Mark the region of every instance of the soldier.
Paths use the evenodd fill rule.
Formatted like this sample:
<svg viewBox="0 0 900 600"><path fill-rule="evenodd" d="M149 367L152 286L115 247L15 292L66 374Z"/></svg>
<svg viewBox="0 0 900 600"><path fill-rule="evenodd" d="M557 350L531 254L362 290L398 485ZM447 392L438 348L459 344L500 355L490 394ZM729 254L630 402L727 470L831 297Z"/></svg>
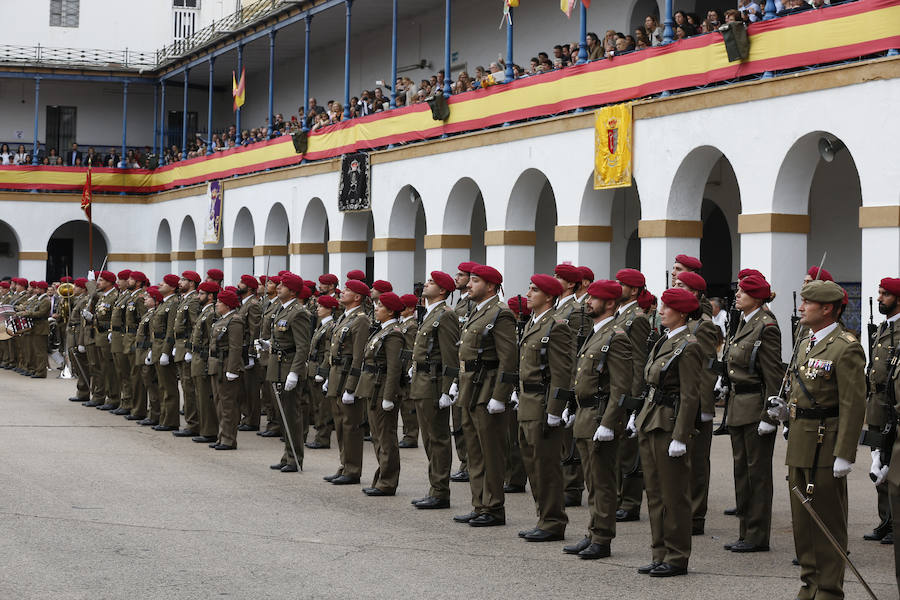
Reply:
<svg viewBox="0 0 900 600"><path fill-rule="evenodd" d="M456 482L469 482L468 464L466 443L463 435L462 422L462 407L454 402L451 408L452 426L451 430L460 465L458 470L451 474L450 480ZM453 309L457 316L460 328L463 327L473 307L469 294L468 287L471 271L479 264L469 261L459 263L455 279L456 288L460 295ZM452 395L456 395L459 391L453 391Z"/></svg>
<svg viewBox="0 0 900 600"><path fill-rule="evenodd" d="M874 481L876 488L886 482L891 505L892 523L892 531L896 531L900 517L900 436L896 436L896 428L900 423L895 420L895 427L894 438L889 463L881 466L877 473L874 473L874 464L870 474L874 476ZM893 398L895 415L900 411L900 404L897 400L900 396L900 369L894 363L890 375L891 379L889 383L892 387L891 394ZM894 543L895 573L895 578L900 589L900 544ZM900 283L897 279L893 279L891 288ZM884 458L879 456L879 462L884 462Z"/></svg>
<svg viewBox="0 0 900 600"><path fill-rule="evenodd" d="M178 284L180 298L175 309L174 334L175 341L172 359L182 387L183 411L185 419L185 425L183 429L172 432L174 437L196 437L199 429L199 421L195 391L190 362L185 360L186 354L190 352L189 344L194 325L200 310L197 288L201 279L199 274L194 271L186 270L182 274Z"/></svg>
<svg viewBox="0 0 900 600"><path fill-rule="evenodd" d="M505 525L504 494L503 490L505 446L504 435L506 420L505 412L516 381L517 359L515 317L498 296L499 287L502 283L502 276L494 267L479 265L472 270L467 290L474 305L460 333L458 399L462 406L462 424L466 442L473 509L470 513L454 517L454 521L476 527Z"/></svg>
<svg viewBox="0 0 900 600"><path fill-rule="evenodd" d="M31 358L30 371L25 374L33 378L46 378L48 366L47 354L48 346L49 324L48 320L51 312L51 300L47 292L48 284L43 281L36 281L33 286L37 292L33 302L26 308L17 314L24 317L32 319L32 328L24 343L30 344L30 352Z"/></svg>
<svg viewBox="0 0 900 600"><path fill-rule="evenodd" d="M142 403L135 406L137 416L142 413L147 415L137 423L142 426L155 426L159 424L161 405L156 364L153 359L153 348L154 344L152 324L156 311L163 300L163 295L156 286L149 286L143 298L146 310L138 324L135 336L135 364L140 366L142 384L147 393L149 401L149 410Z"/></svg>
<svg viewBox="0 0 900 600"><path fill-rule="evenodd" d="M259 338L262 313L259 303L255 301L254 295L259 285L258 280L251 275L244 274L237 286L237 294L241 301L239 312L244 324L243 376L242 381L244 387L240 399L241 421L238 431L259 431L261 411L260 384L261 379L265 374L262 365L257 369L256 360L256 350L253 342Z"/></svg>
<svg viewBox="0 0 900 600"><path fill-rule="evenodd" d="M11 303L14 293L11 289L13 283L8 280L0 281L0 305L6 305ZM7 368L10 353L9 351L10 339L0 340L0 368ZM0 321L0 328L5 328L6 324Z"/></svg>
<svg viewBox="0 0 900 600"><path fill-rule="evenodd" d="M118 406L118 385L110 348L109 334L113 306L117 298L116 286L117 276L109 271L102 271L96 281L96 290L93 292L89 307L83 310L82 314L86 322L90 323L91 335L88 346L92 381L97 383L92 391L92 400L83 406L112 410Z"/></svg>
<svg viewBox="0 0 900 600"><path fill-rule="evenodd" d="M790 489L796 487L808 497L811 505L843 550L847 547L847 476L855 460L857 444L865 415L865 354L855 336L836 323L844 296L842 288L833 282L817 280L805 284L801 291L800 324L807 326L812 333L795 346L789 369L790 392L787 405L782 398L770 397L768 415L774 419L790 421L786 459ZM803 584L797 595L800 599L819 597L843 598L844 557L834 549L800 501L791 492L791 510L795 546Z"/></svg>
<svg viewBox="0 0 900 600"><path fill-rule="evenodd" d="M700 377L700 418L691 448L691 501L693 514L692 535L704 535L708 502L710 471L710 454L713 432L713 420L715 416L715 393L716 373L710 368L716 363L718 356L717 352L720 330L713 322L710 314L701 312L697 319L689 319L688 329L697 339L703 352L703 359ZM706 298L705 293L707 286L706 281L698 273L688 271L678 273L675 287L686 289L696 296L701 306Z"/></svg>
<svg viewBox="0 0 900 600"><path fill-rule="evenodd" d="M587 265L578 267L582 277L581 288L582 294L580 297L576 296L576 300L582 304L586 301L588 294L588 288L594 280L594 273Z"/></svg>
<svg viewBox="0 0 900 600"><path fill-rule="evenodd" d="M564 290L560 281L548 275L536 274L531 277L531 284L527 293L528 305L533 314L519 344L518 440L538 515L537 527L519 532L519 536L530 542L546 542L564 539L568 518L565 511L563 474L560 459L560 450L563 445L562 415L567 402L572 399L572 379L574 371L575 336L566 319L553 309Z"/></svg>
<svg viewBox="0 0 900 600"><path fill-rule="evenodd" d="M868 384L866 419L867 429L871 432L881 433L887 425L897 425L892 402L887 390L889 373L897 357L900 337L897 320L900 319L900 279L892 278L883 278L878 290L878 311L887 318L878 328L870 342L870 360L867 368ZM886 544L893 543L892 518L890 500L886 482L881 482L876 488L879 523L872 532L864 535L864 539L871 541L879 540ZM871 473L877 479L883 460L890 457L882 457L878 443L871 443L872 448L871 452L872 460Z"/></svg>
<svg viewBox="0 0 900 600"><path fill-rule="evenodd" d="M272 276L267 278L265 282L266 294L260 302L261 317L260 328L260 340L270 340L272 336L272 323L274 315L280 308L281 304L278 298L277 288L281 281L281 276ZM260 390L262 409L267 418L266 430L257 432L260 437L282 437L281 420L280 412L275 401L273 387L265 382L261 386ZM259 360L261 365L268 365L270 357L269 350L260 342L257 351Z"/></svg>
<svg viewBox="0 0 900 600"><path fill-rule="evenodd" d="M349 280L353 280L363 282L365 282L366 276L364 271L357 269L348 271L345 277Z"/></svg>
<svg viewBox="0 0 900 600"><path fill-rule="evenodd" d="M380 329L370 336L365 346L365 354L359 379L353 393L358 402L367 406L375 455L378 465L374 475L372 485L361 490L368 496L394 496L399 481L400 461L397 432L398 418L397 404L400 400L400 384L403 373L401 354L405 348L405 338L397 324L404 307L403 301L393 292L381 292L373 310Z"/></svg>
<svg viewBox="0 0 900 600"><path fill-rule="evenodd" d="M242 300L231 290L223 290L217 294L216 311L219 317L211 329L209 347L210 354L208 367L211 379L219 424L217 441L208 445L215 450L233 450L237 448L237 435L240 416L239 399L243 385L241 381L243 362L242 355L245 341L244 322L238 311Z"/></svg>
<svg viewBox="0 0 900 600"><path fill-rule="evenodd" d="M693 294L684 289L672 288L662 293L660 309L661 324L669 330L655 345L648 359L644 372L648 390L644 405L634 423L637 430L651 525L651 563L638 569L639 573L657 577L686 575L691 549L691 440L699 410L699 386L704 351L688 328L688 316L699 316L700 303Z"/></svg>
<svg viewBox="0 0 900 600"><path fill-rule="evenodd" d="M623 329L614 323L617 306L622 294L621 285L614 281L600 280L589 285L586 300L589 318L594 321L589 336L578 353L574 387L578 410L574 416L574 434L582 460L583 476L588 492L588 506L590 513L588 533L580 542L563 548L564 553L577 555L584 559L600 559L611 555L611 542L616 533L616 512L618 504L618 448L624 433L624 410L619 402L631 395L631 385L633 373L631 343ZM566 410L563 415L567 427L572 418L571 411Z"/></svg>
<svg viewBox="0 0 900 600"><path fill-rule="evenodd" d="M511 396L512 410L507 412L506 459L505 465L504 494L524 493L527 480L527 476L519 444L518 399L519 386L517 382L513 395ZM527 303L527 299L521 295L511 296L507 304L516 317L517 337L517 345L520 343L526 327L531 319L531 311Z"/></svg>
<svg viewBox="0 0 900 600"><path fill-rule="evenodd" d="M89 401L90 395L90 383L89 366L82 341L83 329L83 319L81 312L85 307L88 300L88 296L86 290L87 282L86 278L75 278L73 285L73 294L70 300L70 314L66 329L66 348L73 373L76 378L76 395L68 399L73 402L82 402Z"/></svg>
<svg viewBox="0 0 900 600"><path fill-rule="evenodd" d="M263 343L270 352L265 381L276 388L274 392L280 400L281 422L285 432L285 449L279 462L269 468L283 472L296 472L303 467L303 445L300 433L304 428L301 402L306 400L305 394L301 394L306 377L313 318L302 303L308 298L310 292L301 278L291 274L285 274L277 288L280 306L274 314L270 340Z"/></svg>
<svg viewBox="0 0 900 600"><path fill-rule="evenodd" d="M210 281L215 283L219 286L220 290L223 289L224 274L223 271L217 268L212 268L207 271L207 276L206 281Z"/></svg>
<svg viewBox="0 0 900 600"><path fill-rule="evenodd" d="M413 363L410 387L410 396L416 404L416 413L428 463L429 492L425 497L414 499L411 503L418 509L436 509L449 508L450 489L449 485L452 456L449 423L452 400L449 394L454 379L445 370L457 368L458 360L459 321L453 311L445 302L455 287L455 282L449 274L439 271L432 271L422 290L426 312L413 344Z"/></svg>
<svg viewBox="0 0 900 600"><path fill-rule="evenodd" d="M735 491L740 528L738 540L725 546L726 550L739 553L769 551L773 494L772 461L777 423L767 414L765 399L778 394L783 374L781 362L781 334L774 316L762 308L772 296L769 284L761 275L748 275L740 279L734 305L741 313L741 321L723 353L727 378L730 382L728 414L726 420L733 450Z"/></svg>
<svg viewBox="0 0 900 600"><path fill-rule="evenodd" d="M647 362L648 344L650 337L650 322L638 303L638 299L645 288L645 277L640 271L633 269L621 269L616 274L616 279L623 289L614 324L622 329L630 339L632 346L632 355L633 375L629 397L636 398L642 396L645 387L644 368ZM621 522L635 521L639 520L644 488L643 474L637 436L630 435L620 440L619 453L619 504L616 513L616 521ZM634 423L637 413L632 411L628 418L628 429L635 432Z"/></svg>
<svg viewBox="0 0 900 600"><path fill-rule="evenodd" d="M399 297L405 303L398 325L405 338L405 349L402 363L403 367L400 392L400 414L403 425L403 436L399 443L399 449L418 448L419 429L416 414L416 404L409 396L410 377L406 374L412 367L411 363L412 351L418 331L418 322L416 318L416 310L419 300L414 294L405 294Z"/></svg>
<svg viewBox="0 0 900 600"><path fill-rule="evenodd" d="M330 273L319 275L318 281L319 283L318 288L319 296L332 296L340 305L340 292L337 288L339 281L337 276ZM339 317L336 314L334 318Z"/></svg>
<svg viewBox="0 0 900 600"><path fill-rule="evenodd" d="M180 302L175 291L181 279L176 275L168 274L163 277L163 282L158 285L158 290L163 296L162 302L158 305L151 323L151 329L153 338L152 361L156 367L158 384L160 388L160 422L152 428L157 431L175 431L179 429L180 422L179 407L179 397L176 367L172 360L176 340L174 334L177 307Z"/></svg>
<svg viewBox="0 0 900 600"><path fill-rule="evenodd" d="M306 447L312 449L330 449L331 434L334 429L334 421L332 408L330 400L326 399L322 387L329 373L330 365L330 344L335 325L334 315L338 307L338 301L333 295L325 294L317 297L317 309L318 325L311 338L308 362L307 383L310 394L311 411L314 416L316 435L313 441L304 443Z"/></svg>
<svg viewBox="0 0 900 600"><path fill-rule="evenodd" d="M198 419L198 435L191 438L194 443L211 443L216 441L219 428L215 402L212 393L212 383L209 373L209 352L211 331L217 317L215 310L216 295L219 291L218 285L211 281L204 281L199 285L198 292L199 312L194 322L188 347L184 359L190 366L190 375L193 379Z"/></svg>
<svg viewBox="0 0 900 600"><path fill-rule="evenodd" d="M126 384L130 388L131 404L129 413L124 414L125 420L135 420L140 421L146 418L147 412L147 401L148 391L144 385L142 376L143 362L136 357L136 335L138 327L147 309L144 299L146 286L150 285L145 273L138 271L132 271L129 278L128 285L132 290L126 303L125 316L125 333L123 341L126 356L129 362L129 371L127 379L123 381L123 388Z"/></svg>
<svg viewBox="0 0 900 600"><path fill-rule="evenodd" d="M362 427L365 416L365 406L357 402L352 390L356 389L364 356L369 327L369 320L362 307L363 299L370 297L370 289L361 281L349 278L341 295L344 313L335 326L329 350L331 365L329 376L322 387L332 401L341 464L334 475L325 476L324 480L336 485L359 484L362 465L363 432Z"/></svg>
<svg viewBox="0 0 900 600"><path fill-rule="evenodd" d="M125 414L130 413L131 399L131 390L127 384L130 371L128 362L129 358L124 354L125 350L124 340L125 336L125 311L130 292L128 284L131 273L130 268L118 272L116 284L117 296L112 308L110 319L110 330L107 335L109 340L114 376L118 386L120 399L117 408L98 407L102 410L109 410L113 414Z"/></svg>

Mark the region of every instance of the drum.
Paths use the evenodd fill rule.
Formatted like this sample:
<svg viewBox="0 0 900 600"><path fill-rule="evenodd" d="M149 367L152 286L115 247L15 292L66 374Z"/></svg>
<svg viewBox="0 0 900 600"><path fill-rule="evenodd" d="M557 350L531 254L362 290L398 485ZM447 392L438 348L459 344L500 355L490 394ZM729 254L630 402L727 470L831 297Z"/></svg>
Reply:
<svg viewBox="0 0 900 600"><path fill-rule="evenodd" d="M27 317L18 316L14 318L14 329L16 335L21 335L28 332L32 329L33 324L32 319Z"/></svg>

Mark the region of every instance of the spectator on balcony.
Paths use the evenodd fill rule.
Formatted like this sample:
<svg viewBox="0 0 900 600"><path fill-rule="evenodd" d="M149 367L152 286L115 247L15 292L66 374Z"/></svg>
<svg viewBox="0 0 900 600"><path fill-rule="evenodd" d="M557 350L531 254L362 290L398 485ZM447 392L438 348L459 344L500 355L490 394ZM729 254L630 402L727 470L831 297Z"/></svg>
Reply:
<svg viewBox="0 0 900 600"><path fill-rule="evenodd" d="M562 45L557 44L553 48L553 60L554 64L558 61L563 65L568 65L568 58L564 56L563 49Z"/></svg>
<svg viewBox="0 0 900 600"><path fill-rule="evenodd" d="M55 148L51 148L47 157L48 163L51 166L58 166L61 160Z"/></svg>
<svg viewBox="0 0 900 600"><path fill-rule="evenodd" d="M386 104L389 108L389 102L388 98L384 94L382 88L376 87L373 95L372 106L373 112L378 112L386 109Z"/></svg>
<svg viewBox="0 0 900 600"><path fill-rule="evenodd" d="M783 8L777 14L777 16L784 16L812 9L812 7L804 0L783 0Z"/></svg>
<svg viewBox="0 0 900 600"><path fill-rule="evenodd" d="M713 31L717 29L722 23L722 19L717 9L710 9L707 13L706 21L711 29L709 30Z"/></svg>
<svg viewBox="0 0 900 600"><path fill-rule="evenodd" d="M9 148L8 144L4 143L0 147L0 165L12 165L15 155Z"/></svg>
<svg viewBox="0 0 900 600"><path fill-rule="evenodd" d="M13 164L20 165L24 165L29 157L25 147L22 143L18 147L13 159Z"/></svg>
<svg viewBox="0 0 900 600"><path fill-rule="evenodd" d="M66 154L65 163L66 166L76 166L76 159L82 159L82 152L78 150L78 144L73 142L72 145L71 150Z"/></svg>
<svg viewBox="0 0 900 600"><path fill-rule="evenodd" d="M112 162L112 166L114 167L118 165L120 158L116 151L116 148L110 147L107 153L102 160L102 164L106 166L110 166L110 162ZM177 148L173 145L173 154L177 152Z"/></svg>
<svg viewBox="0 0 900 600"><path fill-rule="evenodd" d="M282 113L278 113L274 115L273 128L273 132L280 132L284 130L286 126L283 115Z"/></svg>
<svg viewBox="0 0 900 600"><path fill-rule="evenodd" d="M694 31L694 35L701 31L702 22L699 18L696 13L687 13L687 22L693 27Z"/></svg>
<svg viewBox="0 0 900 600"><path fill-rule="evenodd" d="M87 154L83 157L83 161L86 166L102 166L102 157L96 152L94 147L89 147Z"/></svg>
<svg viewBox="0 0 900 600"><path fill-rule="evenodd" d="M649 44L649 39L647 36L646 30L642 27L636 28L633 33L633 36L628 36L633 40L636 46L638 41L643 40Z"/></svg>
<svg viewBox="0 0 900 600"><path fill-rule="evenodd" d="M74 167L80 168L84 166L82 156L77 156L75 159Z"/></svg>
<svg viewBox="0 0 900 600"><path fill-rule="evenodd" d="M663 28L659 23L658 19L653 15L649 15L645 18L644 25L644 29L651 46L657 46L661 44L663 40Z"/></svg>
<svg viewBox="0 0 900 600"><path fill-rule="evenodd" d="M604 52L603 47L600 43L599 38L596 33L591 32L586 35L588 60L595 60L603 57Z"/></svg>
<svg viewBox="0 0 900 600"><path fill-rule="evenodd" d="M693 27L690 23L685 22L683 25L676 25L674 32L675 34L675 39L684 39L691 36L695 35L695 31Z"/></svg>
<svg viewBox="0 0 900 600"><path fill-rule="evenodd" d="M311 97L308 102L308 109L306 117L307 119L307 127L311 128L316 122L316 115L321 114L325 112L324 108L318 105L316 98Z"/></svg>
<svg viewBox="0 0 900 600"><path fill-rule="evenodd" d="M687 23L687 16L685 12L681 10L679 10L674 13L674 26L683 25Z"/></svg>

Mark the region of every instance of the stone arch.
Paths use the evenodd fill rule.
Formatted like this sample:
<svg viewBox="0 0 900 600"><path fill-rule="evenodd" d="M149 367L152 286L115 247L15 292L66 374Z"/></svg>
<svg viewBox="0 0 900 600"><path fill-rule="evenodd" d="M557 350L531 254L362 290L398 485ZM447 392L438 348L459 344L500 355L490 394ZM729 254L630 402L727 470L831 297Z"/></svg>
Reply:
<svg viewBox="0 0 900 600"><path fill-rule="evenodd" d="M505 265L506 271L504 278L510 282L510 292L527 285L530 275L535 272L552 273L557 259L557 248L555 232L557 221L556 196L547 176L540 169L530 168L521 173L514 184L507 204L505 241L501 246L504 256L490 257L498 252L488 251L488 260ZM524 245L533 240L533 247Z"/></svg>
<svg viewBox="0 0 900 600"><path fill-rule="evenodd" d="M276 202L270 209L265 228L262 256L258 257L261 262L256 271L269 275L288 268L287 260L290 241L290 225L286 209L280 202Z"/></svg>
<svg viewBox="0 0 900 600"><path fill-rule="evenodd" d="M194 269L195 261L195 253L197 248L195 224L191 216L185 216L181 224L178 241L178 249L174 254L176 260L175 269L179 274L188 269Z"/></svg>
<svg viewBox="0 0 900 600"><path fill-rule="evenodd" d="M20 245L18 235L11 225L4 221L0 220L0 280L17 276L19 271L18 264L18 256Z"/></svg>
<svg viewBox="0 0 900 600"><path fill-rule="evenodd" d="M59 225L48 238L47 247L46 281L54 281L67 274L74 277L85 276L90 268L89 249L89 226L86 220L72 220ZM93 269L99 270L109 252L108 236L101 228L93 223Z"/></svg>
<svg viewBox="0 0 900 600"><path fill-rule="evenodd" d="M343 278L349 270L360 269L366 273L366 279L370 284L374 278L374 255L372 243L374 236L374 219L371 211L343 213L341 229L340 249L333 258L338 258L337 264L332 269L337 269L338 278Z"/></svg>
<svg viewBox="0 0 900 600"><path fill-rule="evenodd" d="M426 233L426 220L423 200L419 192L414 186L407 184L402 187L395 196L391 209L386 240L378 242L379 258L379 276L387 278L399 292L412 292L415 284L424 282L425 272L425 250L424 241Z"/></svg>
<svg viewBox="0 0 900 600"><path fill-rule="evenodd" d="M242 207L236 217L231 238L231 247L223 249L223 254L225 266L225 273L227 281L236 281L243 274L251 274L254 270L253 250L255 243L255 233L253 217L248 207Z"/></svg>
<svg viewBox="0 0 900 600"><path fill-rule="evenodd" d="M452 185L444 209L440 236L435 236L428 245L427 260L430 270L439 269L449 273L455 273L460 262L469 260L481 263L485 263L484 233L487 227L484 199L481 188L475 180L469 177L462 177Z"/></svg>
<svg viewBox="0 0 900 600"><path fill-rule="evenodd" d="M637 181L633 179L632 185L628 187L609 190L613 195L610 219L611 235L612 239L610 252L609 271L609 277L613 278L618 270L622 268L630 268L641 269L641 239L638 234L638 225L641 218L641 203ZM595 270L595 275L599 275Z"/></svg>
<svg viewBox="0 0 900 600"><path fill-rule="evenodd" d="M300 224L300 242L296 250L299 255L300 273L316 276L322 273L330 272L330 264L327 246L330 236L328 217L324 204L319 197L314 197L308 202Z"/></svg>

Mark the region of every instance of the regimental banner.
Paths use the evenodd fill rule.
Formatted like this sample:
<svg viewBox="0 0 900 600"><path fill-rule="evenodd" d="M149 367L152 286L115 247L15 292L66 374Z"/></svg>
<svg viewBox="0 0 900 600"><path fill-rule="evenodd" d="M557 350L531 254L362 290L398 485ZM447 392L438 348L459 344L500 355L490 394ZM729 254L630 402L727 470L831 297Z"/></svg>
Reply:
<svg viewBox="0 0 900 600"><path fill-rule="evenodd" d="M338 200L338 211L362 211L371 209L370 196L370 166L368 153L363 152L349 153L342 156Z"/></svg>
<svg viewBox="0 0 900 600"><path fill-rule="evenodd" d="M628 103L604 107L595 112L595 156L594 189L604 189L632 186L633 131L632 103Z"/></svg>
<svg viewBox="0 0 900 600"><path fill-rule="evenodd" d="M216 244L220 241L221 227L222 207L223 197L221 183L219 180L209 181L207 193L209 205L203 242L205 244Z"/></svg>

